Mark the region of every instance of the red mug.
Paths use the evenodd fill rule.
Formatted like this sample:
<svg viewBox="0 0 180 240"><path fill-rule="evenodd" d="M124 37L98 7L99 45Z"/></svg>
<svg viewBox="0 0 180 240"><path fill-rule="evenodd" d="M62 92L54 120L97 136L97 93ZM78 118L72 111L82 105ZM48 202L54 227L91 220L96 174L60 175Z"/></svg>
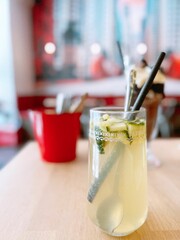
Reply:
<svg viewBox="0 0 180 240"><path fill-rule="evenodd" d="M75 160L76 156L76 146L78 138L80 134L80 113L67 113L57 114L49 110L37 110L33 111L30 111L30 115L35 139L37 140L43 159L49 162L66 162L70 161Z"/></svg>

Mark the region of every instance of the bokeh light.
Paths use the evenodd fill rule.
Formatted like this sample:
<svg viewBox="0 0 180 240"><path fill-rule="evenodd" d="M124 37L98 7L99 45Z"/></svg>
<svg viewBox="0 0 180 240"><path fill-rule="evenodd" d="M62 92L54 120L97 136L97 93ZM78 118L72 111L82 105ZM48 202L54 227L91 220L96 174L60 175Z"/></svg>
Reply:
<svg viewBox="0 0 180 240"><path fill-rule="evenodd" d="M93 43L90 48L90 49L92 53L92 54L96 55L100 53L101 51L101 46L97 43Z"/></svg>
<svg viewBox="0 0 180 240"><path fill-rule="evenodd" d="M56 48L55 44L51 42L49 42L45 44L44 49L47 54L53 54L55 52Z"/></svg>
<svg viewBox="0 0 180 240"><path fill-rule="evenodd" d="M147 52L147 45L144 43L139 43L137 46L136 51L137 49L138 54L143 55Z"/></svg>

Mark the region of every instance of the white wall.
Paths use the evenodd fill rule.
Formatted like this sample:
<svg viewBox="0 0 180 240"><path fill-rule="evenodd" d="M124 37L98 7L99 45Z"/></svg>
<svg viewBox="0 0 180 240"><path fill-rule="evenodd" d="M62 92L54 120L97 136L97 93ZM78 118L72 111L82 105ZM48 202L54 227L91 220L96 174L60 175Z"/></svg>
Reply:
<svg viewBox="0 0 180 240"><path fill-rule="evenodd" d="M15 81L17 94L25 95L33 91L34 84L35 80L34 68L33 59L33 45L32 22L32 10L33 0L10 0L11 20L12 41L13 47L13 59L14 63Z"/></svg>
<svg viewBox="0 0 180 240"><path fill-rule="evenodd" d="M0 25L1 32L0 43L0 130L3 129L12 130L17 128L18 126L17 108L16 101L15 77L14 67L13 63L12 46L12 41L10 18L10 1L8 0L1 0L0 3L0 14L1 18Z"/></svg>
<svg viewBox="0 0 180 240"><path fill-rule="evenodd" d="M0 130L11 131L17 130L20 126L19 115L17 107L17 94L26 94L33 91L34 83L35 82L33 60L32 21L32 6L33 0L0 0L0 14L1 18L0 25L1 32L0 43Z"/></svg>

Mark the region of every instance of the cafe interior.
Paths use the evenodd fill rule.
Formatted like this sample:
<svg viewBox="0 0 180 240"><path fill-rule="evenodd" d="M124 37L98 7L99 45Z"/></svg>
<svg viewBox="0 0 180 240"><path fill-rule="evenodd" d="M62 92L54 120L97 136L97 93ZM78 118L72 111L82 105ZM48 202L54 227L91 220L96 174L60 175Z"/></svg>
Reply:
<svg viewBox="0 0 180 240"><path fill-rule="evenodd" d="M0 78L0 173L9 168L12 174L12 163L16 171L15 161L28 144L39 144L34 122L32 115L34 111L46 111L47 115L63 115L72 107L78 107L80 126L78 141L84 141L88 144L89 132L90 110L95 107L124 106L129 81L131 77L130 68L136 69L135 79L137 86L142 81L147 80L160 54L165 53L162 63L159 67L156 82L157 89L152 94L151 100L155 99L157 94L161 96L158 103L156 117L150 141L156 153L164 157L164 165L167 160L166 154L160 152L172 146L172 152L174 167L171 171L171 178L174 170L177 173L178 163L178 152L180 148L180 35L180 0L175 0L86 0L0 0L0 13L1 17L0 26L1 31L0 44L0 67L1 71ZM61 238L53 238L51 233L47 231L48 239L112 239L99 237L89 238L71 237L67 235ZM163 238L146 238L150 239L180 239L175 235L180 231L180 227L177 223L175 232L167 238L162 237L166 235L156 235ZM45 222L36 230L36 219L29 230L38 231L45 226ZM161 169L163 165L163 158L154 164ZM42 237L32 234L32 239L47 239ZM153 110L150 108L148 118L152 118ZM176 198L178 193L173 184L168 183L176 192ZM177 147L173 147L171 140L175 141ZM12 239L8 232L6 240ZM178 176L174 182L177 188ZM29 158L34 153L29 150ZM136 237L126 239L145 239ZM165 224L161 227L166 231ZM31 239L31 238L17 238L16 239ZM68 120L64 126L68 125ZM180 210L176 208L180 215Z"/></svg>
<svg viewBox="0 0 180 240"><path fill-rule="evenodd" d="M159 128L156 137L179 137L180 131L179 107L180 87L179 83L180 75L180 45L179 41L180 33L179 16L178 11L180 7L178 1L174 0L170 3L166 1L141 0L133 1L128 0L110 1L91 1L71 0L67 1L59 0L25 0L15 0L13 1L2 1L0 9L2 18L1 25L2 32L1 45L1 57L0 106L0 146L6 153L9 146L9 153L13 147L19 147L27 141L34 138L29 117L28 111L40 108L53 108L56 103L56 98L59 93L73 97L79 97L86 93L88 95L81 118L81 137L87 138L88 134L89 108L94 106L115 105L121 105L124 98L126 85L125 74L125 67L131 64L139 64L143 58L151 68L162 50L167 53L162 65L162 69L166 79L164 89L165 93L160 107L158 121ZM117 41L121 43L121 52L125 58L118 52Z"/></svg>

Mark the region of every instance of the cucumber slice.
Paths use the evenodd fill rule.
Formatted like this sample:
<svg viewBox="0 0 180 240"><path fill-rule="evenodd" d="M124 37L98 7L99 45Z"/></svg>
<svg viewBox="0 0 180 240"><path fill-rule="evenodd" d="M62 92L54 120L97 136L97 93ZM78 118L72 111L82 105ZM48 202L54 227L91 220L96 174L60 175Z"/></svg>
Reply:
<svg viewBox="0 0 180 240"><path fill-rule="evenodd" d="M117 122L119 123L114 123L108 126L108 131L111 132L120 132L127 131L127 125L123 122Z"/></svg>
<svg viewBox="0 0 180 240"><path fill-rule="evenodd" d="M107 128L108 132L111 134L111 138L115 140L116 141L120 141L125 144L130 144L130 141L128 131L127 124L123 121L119 122L114 122L110 125Z"/></svg>
<svg viewBox="0 0 180 240"><path fill-rule="evenodd" d="M115 118L110 117L112 118L108 118L107 120L101 120L99 124L99 128L103 131L108 132L106 131L110 132L114 132L118 131L127 130L126 124L125 124L122 120Z"/></svg>
<svg viewBox="0 0 180 240"><path fill-rule="evenodd" d="M123 130L123 131L118 132L116 138L117 140L122 142L124 144L130 144L131 143L131 139L129 137L128 131L127 130Z"/></svg>
<svg viewBox="0 0 180 240"><path fill-rule="evenodd" d="M109 128L110 124L109 121L100 121L99 126L99 127L102 131L107 132Z"/></svg>
<svg viewBox="0 0 180 240"><path fill-rule="evenodd" d="M137 122L138 121L134 122L129 122L127 123L129 138L130 138L132 142L139 142L144 141L144 140L146 137L146 126L144 121L140 120Z"/></svg>
<svg viewBox="0 0 180 240"><path fill-rule="evenodd" d="M125 144L129 144L130 142L129 138L127 125L126 121L123 120L118 118L110 117L108 119L103 121L103 120L99 122L99 127L102 131L103 132L107 133L106 137L110 139L110 141L120 141Z"/></svg>
<svg viewBox="0 0 180 240"><path fill-rule="evenodd" d="M98 125L100 132L101 130L106 139L110 139L105 141L120 141L125 144L131 144L137 142L141 142L145 140L146 136L146 125L144 120L138 118L132 121L129 121L122 119L112 117L108 116L104 116L101 120ZM103 144L98 143L101 148ZM105 145L104 145L102 149L103 149Z"/></svg>
<svg viewBox="0 0 180 240"><path fill-rule="evenodd" d="M105 121L109 119L109 115L108 114L104 114L102 117L103 120Z"/></svg>

